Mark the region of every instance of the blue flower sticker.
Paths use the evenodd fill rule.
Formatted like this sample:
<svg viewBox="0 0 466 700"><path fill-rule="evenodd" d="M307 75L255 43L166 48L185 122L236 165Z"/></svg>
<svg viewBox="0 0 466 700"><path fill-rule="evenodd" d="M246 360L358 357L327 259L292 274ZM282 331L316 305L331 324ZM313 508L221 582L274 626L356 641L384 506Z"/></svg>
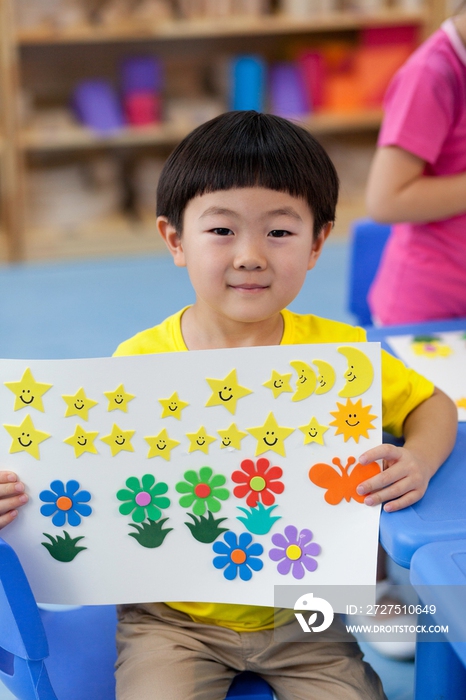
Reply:
<svg viewBox="0 0 466 700"><path fill-rule="evenodd" d="M87 517L91 514L92 508L87 503L91 498L91 494L86 490L79 491L80 485L77 481L73 480L68 481L65 488L64 483L58 479L50 483L51 490L45 490L40 493L39 498L47 505L43 505L40 510L41 514L48 517L52 516L52 523L58 527L65 525L67 519L70 526L78 526L81 522L81 517Z"/></svg>
<svg viewBox="0 0 466 700"><path fill-rule="evenodd" d="M263 569L263 562L258 558L263 552L262 544L256 543L251 544L253 537L248 533L242 533L238 538L236 534L231 531L227 531L224 535L224 541L216 541L213 545L213 551L221 556L214 557L213 562L214 567L218 569L224 569L223 576L229 580L234 580L238 574L243 581L247 581L251 579L252 575L252 570L257 571Z"/></svg>

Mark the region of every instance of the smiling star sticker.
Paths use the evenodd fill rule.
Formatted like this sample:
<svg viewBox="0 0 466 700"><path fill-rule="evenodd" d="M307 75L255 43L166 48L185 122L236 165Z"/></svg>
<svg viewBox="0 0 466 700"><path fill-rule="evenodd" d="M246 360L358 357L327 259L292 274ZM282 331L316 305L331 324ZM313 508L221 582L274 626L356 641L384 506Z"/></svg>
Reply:
<svg viewBox="0 0 466 700"><path fill-rule="evenodd" d="M217 431L222 438L221 445L221 449L228 448L228 447L233 448L239 450L241 449L241 440L247 437L247 433L240 431L234 422L226 429Z"/></svg>
<svg viewBox="0 0 466 700"><path fill-rule="evenodd" d="M239 399L247 395L252 393L252 391L238 384L236 369L234 369L223 379L219 379L205 378L213 392L211 396L207 401L206 406L212 406L223 405L230 413L234 414L236 410L236 404Z"/></svg>
<svg viewBox="0 0 466 700"><path fill-rule="evenodd" d="M107 436L101 438L99 439L109 445L113 457L121 451L135 452L130 441L135 432L134 430L123 430L113 423L112 432Z"/></svg>
<svg viewBox="0 0 466 700"><path fill-rule="evenodd" d="M272 369L272 374L270 379L262 385L272 390L274 398L277 398L281 393L286 392L293 392L290 382L292 375L291 373L282 375Z"/></svg>
<svg viewBox="0 0 466 700"><path fill-rule="evenodd" d="M125 393L124 385L120 384L113 392L103 392L109 402L107 411L120 410L126 413L128 410L128 403L136 397L126 392Z"/></svg>
<svg viewBox="0 0 466 700"><path fill-rule="evenodd" d="M186 434L190 442L188 452L192 452L198 450L208 454L209 445L217 439L212 436L207 435L206 430L202 425L196 433Z"/></svg>
<svg viewBox="0 0 466 700"><path fill-rule="evenodd" d="M35 429L31 417L27 415L20 426L7 425L3 425L13 439L9 452L14 453L21 451L25 451L32 455L36 459L40 460L39 449L39 444L50 437L50 434Z"/></svg>
<svg viewBox="0 0 466 700"><path fill-rule="evenodd" d="M171 450L181 443L168 437L167 429L164 429L156 436L149 436L144 438L150 447L147 457L151 458L159 456L163 458L167 461L169 461L171 457Z"/></svg>
<svg viewBox="0 0 466 700"><path fill-rule="evenodd" d="M79 425L77 425L74 434L64 440L65 443L71 445L74 449L76 458L80 457L85 452L89 452L93 454L99 454L94 444L94 441L98 434L98 432L87 432Z"/></svg>
<svg viewBox="0 0 466 700"><path fill-rule="evenodd" d="M27 407L31 407L44 413L42 396L54 385L37 382L34 378L30 369L27 367L20 381L14 382L5 382L5 386L16 395L14 407L14 411Z"/></svg>
<svg viewBox="0 0 466 700"><path fill-rule="evenodd" d="M269 450L276 452L282 456L286 456L285 452L284 441L290 434L294 432L295 429L279 426L272 412L268 416L263 426L248 429L248 432L257 439L257 445L255 457Z"/></svg>
<svg viewBox="0 0 466 700"><path fill-rule="evenodd" d="M87 421L88 419L88 411L98 403L98 402L87 397L83 388L80 388L75 395L61 395L67 405L65 417L78 416Z"/></svg>
<svg viewBox="0 0 466 700"><path fill-rule="evenodd" d="M172 416L181 421L181 411L190 404L179 399L177 392L175 392L167 399L159 399L159 403L163 406L163 411L161 417L163 418Z"/></svg>
<svg viewBox="0 0 466 700"><path fill-rule="evenodd" d="M328 427L320 424L314 416L310 422L306 425L299 428L303 433L305 437L304 442L305 445L315 442L321 445L325 445L324 444L323 434L328 430Z"/></svg>

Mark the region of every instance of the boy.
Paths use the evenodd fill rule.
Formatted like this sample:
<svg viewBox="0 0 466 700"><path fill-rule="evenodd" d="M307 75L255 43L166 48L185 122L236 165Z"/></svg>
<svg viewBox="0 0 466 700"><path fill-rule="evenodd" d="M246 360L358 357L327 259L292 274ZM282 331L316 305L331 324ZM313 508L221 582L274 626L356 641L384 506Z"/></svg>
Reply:
<svg viewBox="0 0 466 700"><path fill-rule="evenodd" d="M285 309L300 291L307 272L315 266L333 224L338 191L338 177L326 153L307 131L280 118L253 112L230 112L196 128L174 151L164 167L157 193L157 227L178 266L186 266L197 297L193 305L121 344L115 354L123 355L234 347L322 342L354 342L366 340L364 330L308 315L300 316ZM339 619L332 626L330 642L302 643L291 611L278 611L275 618L273 608L179 602L121 606L118 635L117 690L118 700L222 700L236 672L247 669L261 673L271 684L279 700L378 700L385 697L378 677L364 661L355 640L345 632ZM386 502L385 509L395 511L421 499L430 478L452 450L456 434L457 414L454 405L438 388L384 352L382 364L384 429L405 437L405 448L384 444L359 456L360 463L384 460L384 472L358 486L368 506ZM0 527L13 518L22 496L11 496L13 488L23 488L11 474L0 473Z"/></svg>

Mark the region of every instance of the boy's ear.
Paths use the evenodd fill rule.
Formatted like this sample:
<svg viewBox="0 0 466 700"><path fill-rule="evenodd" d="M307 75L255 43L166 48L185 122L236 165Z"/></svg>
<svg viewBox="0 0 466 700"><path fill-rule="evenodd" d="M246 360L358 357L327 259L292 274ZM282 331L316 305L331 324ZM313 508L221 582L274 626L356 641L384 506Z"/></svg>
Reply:
<svg viewBox="0 0 466 700"><path fill-rule="evenodd" d="M163 216L158 216L156 222L157 230L165 242L166 245L173 257L175 265L181 267L186 266L184 252L182 244L182 240L177 231L169 222L167 218Z"/></svg>
<svg viewBox="0 0 466 700"><path fill-rule="evenodd" d="M308 270L311 270L315 265L322 251L324 244L330 233L333 227L333 222L329 222L323 226L319 234L316 239L314 239L309 260Z"/></svg>

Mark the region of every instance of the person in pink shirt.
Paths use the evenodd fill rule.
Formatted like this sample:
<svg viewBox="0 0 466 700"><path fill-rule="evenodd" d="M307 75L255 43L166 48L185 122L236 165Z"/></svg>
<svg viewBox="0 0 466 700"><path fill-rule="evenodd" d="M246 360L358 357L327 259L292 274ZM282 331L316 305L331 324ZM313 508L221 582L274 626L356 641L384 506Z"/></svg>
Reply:
<svg viewBox="0 0 466 700"><path fill-rule="evenodd" d="M384 105L385 114L367 186L367 207L369 215L376 221L394 224L377 273L369 294L369 302L374 320L382 325L399 324L466 316L466 9L449 20L416 50L394 77L387 92Z"/></svg>

